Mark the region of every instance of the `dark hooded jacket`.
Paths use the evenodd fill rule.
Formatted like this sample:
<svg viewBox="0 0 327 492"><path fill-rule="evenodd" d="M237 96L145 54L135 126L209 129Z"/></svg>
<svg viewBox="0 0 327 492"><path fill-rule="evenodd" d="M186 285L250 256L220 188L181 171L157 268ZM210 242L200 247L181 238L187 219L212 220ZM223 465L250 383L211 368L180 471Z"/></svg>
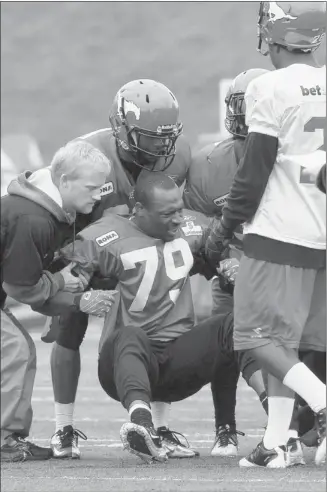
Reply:
<svg viewBox="0 0 327 492"><path fill-rule="evenodd" d="M63 292L64 284L63 276L59 273L50 273L47 269L53 260L55 252L64 244L66 238L73 236L74 222L75 217L68 214L63 210L61 198L58 188L54 185L49 168L45 168L32 173L27 171L11 182L8 188L8 195L1 198L1 307L3 307L7 294L19 302L29 304L32 308L44 314L53 315L58 314L67 308L76 309L76 296L67 292Z"/></svg>

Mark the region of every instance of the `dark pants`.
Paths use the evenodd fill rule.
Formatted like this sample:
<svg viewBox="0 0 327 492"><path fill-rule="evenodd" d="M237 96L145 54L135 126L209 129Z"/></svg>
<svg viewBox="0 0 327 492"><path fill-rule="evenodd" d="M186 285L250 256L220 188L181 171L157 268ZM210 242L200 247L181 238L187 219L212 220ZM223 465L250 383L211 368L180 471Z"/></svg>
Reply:
<svg viewBox="0 0 327 492"><path fill-rule="evenodd" d="M219 374L221 365L226 363L226 357L237 367L238 362L233 351L230 351L231 344L225 340L231 338L233 323L232 315L218 315L204 321L172 342L164 343L151 341L143 330L135 327L123 327L113 332L103 344L99 357L98 373L100 383L106 393L112 398L121 402L127 410L134 400L171 402L182 400L196 393L205 385L212 381Z"/></svg>
<svg viewBox="0 0 327 492"><path fill-rule="evenodd" d="M290 429L297 430L301 436L310 430L315 424L315 414L301 397L296 394L295 397L295 403ZM326 352L310 351L299 351L299 358L322 382L326 383ZM302 413L302 418L299 418L299 411L302 407L306 407L306 412Z"/></svg>

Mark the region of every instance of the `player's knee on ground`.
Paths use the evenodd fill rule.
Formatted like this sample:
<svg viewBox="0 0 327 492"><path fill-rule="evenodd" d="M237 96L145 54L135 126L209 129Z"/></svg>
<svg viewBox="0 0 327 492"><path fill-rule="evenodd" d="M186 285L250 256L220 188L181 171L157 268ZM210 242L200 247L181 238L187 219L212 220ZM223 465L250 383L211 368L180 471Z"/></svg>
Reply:
<svg viewBox="0 0 327 492"><path fill-rule="evenodd" d="M82 312L68 313L57 318L57 322L59 323L58 335L56 340L57 344L68 349L78 351L82 343L87 329L88 323L88 315Z"/></svg>

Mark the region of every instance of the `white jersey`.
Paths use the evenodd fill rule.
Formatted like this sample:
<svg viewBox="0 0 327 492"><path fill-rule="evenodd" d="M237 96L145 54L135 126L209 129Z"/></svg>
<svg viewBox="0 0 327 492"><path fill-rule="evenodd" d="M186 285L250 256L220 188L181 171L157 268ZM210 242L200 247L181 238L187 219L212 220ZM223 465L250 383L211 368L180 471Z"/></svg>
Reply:
<svg viewBox="0 0 327 492"><path fill-rule="evenodd" d="M273 239L314 249L326 249L326 196L317 189L315 183L318 172L326 161L326 154L324 146L324 129L326 125L326 66L317 68L302 64L295 64L286 68L270 72L252 81L249 85L245 96L246 106L246 121L250 131L272 136L278 138L278 149L277 158L256 214L251 221L244 226L244 234L256 234Z"/></svg>

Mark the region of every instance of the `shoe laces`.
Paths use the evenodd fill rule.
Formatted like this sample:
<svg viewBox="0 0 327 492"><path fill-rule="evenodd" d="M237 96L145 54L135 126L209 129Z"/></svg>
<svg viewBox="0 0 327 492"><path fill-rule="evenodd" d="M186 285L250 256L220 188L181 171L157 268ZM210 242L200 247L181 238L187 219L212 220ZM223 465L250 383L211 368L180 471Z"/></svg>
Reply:
<svg viewBox="0 0 327 492"><path fill-rule="evenodd" d="M245 436L246 435L242 432L235 429L237 428L232 428L229 424L225 424L218 427L216 434L215 446L218 442L218 444L223 447L227 447L230 444L237 446L238 444L237 435Z"/></svg>
<svg viewBox="0 0 327 492"><path fill-rule="evenodd" d="M9 435L6 439L10 438L15 442L14 446L21 449L25 452L29 454L31 454L31 450L38 447L38 446L26 440L26 439L19 435L15 433Z"/></svg>
<svg viewBox="0 0 327 492"><path fill-rule="evenodd" d="M175 431L168 429L170 428L164 427L160 427L157 429L159 436L175 445L181 446L185 448L189 448L190 447L189 443L187 439L182 433ZM177 436L180 436L185 442L185 444L181 442L180 438Z"/></svg>
<svg viewBox="0 0 327 492"><path fill-rule="evenodd" d="M57 434L58 436L62 446L67 446L71 444L75 441L77 445L78 441L78 437L82 438L83 440L87 440L87 436L81 431L77 429L75 429L71 426L67 426L62 431L61 429L54 434Z"/></svg>
<svg viewBox="0 0 327 492"><path fill-rule="evenodd" d="M87 440L87 436L81 431L77 429L73 429L73 433L74 439L75 437L78 441L78 437L79 437L84 440Z"/></svg>

